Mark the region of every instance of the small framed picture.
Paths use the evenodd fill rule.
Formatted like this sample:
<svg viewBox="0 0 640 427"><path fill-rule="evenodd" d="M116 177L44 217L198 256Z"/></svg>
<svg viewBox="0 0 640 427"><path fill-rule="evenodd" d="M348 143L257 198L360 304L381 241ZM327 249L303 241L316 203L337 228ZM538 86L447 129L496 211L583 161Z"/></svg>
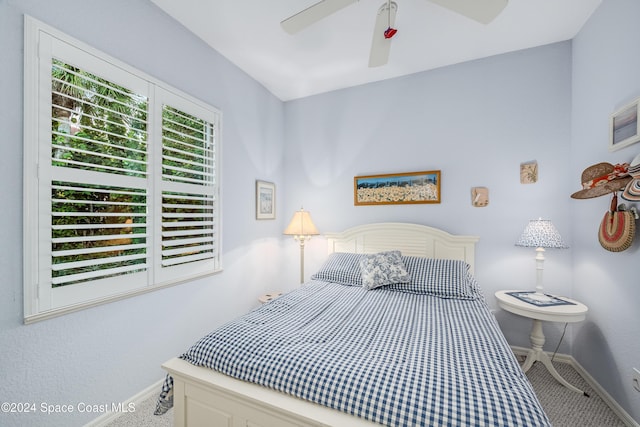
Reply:
<svg viewBox="0 0 640 427"><path fill-rule="evenodd" d="M638 142L640 141L640 123L638 120L639 112L640 98L639 98L619 109L610 116L610 122L609 151L614 151Z"/></svg>
<svg viewBox="0 0 640 427"><path fill-rule="evenodd" d="M275 184L270 182L256 180L256 219L260 220L265 219L275 219L275 207L276 203Z"/></svg>
<svg viewBox="0 0 640 427"><path fill-rule="evenodd" d="M489 189L486 187L473 187L471 190L471 200L472 206L477 207L486 207L489 203Z"/></svg>
<svg viewBox="0 0 640 427"><path fill-rule="evenodd" d="M538 166L537 161L533 160L535 161L530 161L524 162L520 164L520 184L529 184L536 183L538 179Z"/></svg>

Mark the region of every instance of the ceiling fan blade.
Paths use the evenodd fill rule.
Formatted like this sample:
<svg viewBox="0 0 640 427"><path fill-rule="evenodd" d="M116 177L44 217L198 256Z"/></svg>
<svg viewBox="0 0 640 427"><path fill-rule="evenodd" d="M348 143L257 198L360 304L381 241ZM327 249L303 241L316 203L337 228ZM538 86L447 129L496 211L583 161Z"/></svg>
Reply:
<svg viewBox="0 0 640 427"><path fill-rule="evenodd" d="M315 4L280 22L282 27L288 34L294 34L304 29L318 21L344 8L349 5L358 1L359 0L323 0Z"/></svg>
<svg viewBox="0 0 640 427"><path fill-rule="evenodd" d="M488 24L499 15L506 6L509 0L428 0L432 2L483 24Z"/></svg>
<svg viewBox="0 0 640 427"><path fill-rule="evenodd" d="M385 30L395 25L395 21L397 10L397 4L392 1L384 4L379 9L376 18L368 67L375 67L385 65L388 61L391 44L391 38L385 38Z"/></svg>

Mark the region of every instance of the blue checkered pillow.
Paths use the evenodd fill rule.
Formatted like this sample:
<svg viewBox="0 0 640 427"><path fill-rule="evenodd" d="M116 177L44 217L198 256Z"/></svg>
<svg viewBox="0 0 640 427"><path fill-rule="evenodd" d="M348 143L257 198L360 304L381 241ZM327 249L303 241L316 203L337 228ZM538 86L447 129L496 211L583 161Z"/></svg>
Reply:
<svg viewBox="0 0 640 427"><path fill-rule="evenodd" d="M469 280L472 276L469 271L469 265L465 262L461 260L441 259L436 259L406 256L401 257L411 277L411 283L400 283L388 285L387 289L419 294L428 294L446 298L473 299L477 299L478 295L476 287L473 280Z"/></svg>
<svg viewBox="0 0 640 427"><path fill-rule="evenodd" d="M363 255L360 259L359 264L363 287L369 290L396 283L410 283L411 277L407 271L403 262L400 251L388 251L374 254Z"/></svg>
<svg viewBox="0 0 640 427"><path fill-rule="evenodd" d="M336 252L330 255L325 263L318 272L311 276L311 279L320 280L352 286L362 286L362 277L360 271L359 262L363 254Z"/></svg>

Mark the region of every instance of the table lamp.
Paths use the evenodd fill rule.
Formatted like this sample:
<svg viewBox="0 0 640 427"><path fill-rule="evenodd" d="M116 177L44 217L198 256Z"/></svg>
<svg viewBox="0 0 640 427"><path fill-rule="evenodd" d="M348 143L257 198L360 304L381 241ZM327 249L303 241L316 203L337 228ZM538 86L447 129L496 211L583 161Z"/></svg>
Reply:
<svg viewBox="0 0 640 427"><path fill-rule="evenodd" d="M551 299L544 292L542 276L543 272L544 256L545 248L560 248L564 249L568 248L557 230L550 220L536 219L538 220L530 220L522 234L514 245L524 247L535 247L537 253L535 258L536 262L536 292L527 297L540 301L550 301Z"/></svg>

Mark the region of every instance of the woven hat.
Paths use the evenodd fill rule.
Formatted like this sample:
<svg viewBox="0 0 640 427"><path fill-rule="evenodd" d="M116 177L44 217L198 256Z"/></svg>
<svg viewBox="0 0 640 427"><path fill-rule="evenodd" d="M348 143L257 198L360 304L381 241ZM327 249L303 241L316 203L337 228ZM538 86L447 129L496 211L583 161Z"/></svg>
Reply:
<svg viewBox="0 0 640 427"><path fill-rule="evenodd" d="M631 201L640 201L640 154L638 154L633 160L630 165L627 172L631 175L632 179L626 186L622 194L622 198Z"/></svg>
<svg viewBox="0 0 640 427"><path fill-rule="evenodd" d="M571 197L575 199L587 199L601 196L624 189L627 184L632 180L628 173L628 164L620 164L614 165L603 162L590 166L584 170L581 177L582 189L572 194Z"/></svg>
<svg viewBox="0 0 640 427"><path fill-rule="evenodd" d="M635 233L635 219L632 213L628 211L612 211L605 213L598 230L598 238L600 243L603 248L609 251L616 252L624 251L632 245Z"/></svg>
<svg viewBox="0 0 640 427"><path fill-rule="evenodd" d="M633 213L629 211L622 211L618 210L617 201L617 192L613 192L610 210L604 216L600 224L598 231L598 239L602 247L608 251L617 252L623 251L627 249L632 245L635 234L635 218Z"/></svg>

